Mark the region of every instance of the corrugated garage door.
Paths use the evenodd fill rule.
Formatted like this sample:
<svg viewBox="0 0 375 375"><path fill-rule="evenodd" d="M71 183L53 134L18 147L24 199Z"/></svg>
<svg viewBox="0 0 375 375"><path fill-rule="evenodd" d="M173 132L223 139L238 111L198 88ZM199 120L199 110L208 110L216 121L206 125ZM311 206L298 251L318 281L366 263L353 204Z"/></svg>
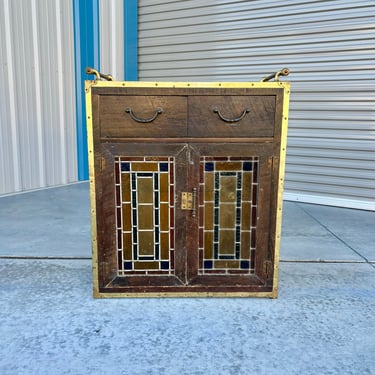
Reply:
<svg viewBox="0 0 375 375"><path fill-rule="evenodd" d="M314 1L293 0L225 1L202 0L180 1L139 0L139 80L204 81L259 81L263 76L287 66L291 69L292 94L286 175L286 199L317 203L375 210L375 70L375 2L358 0Z"/></svg>

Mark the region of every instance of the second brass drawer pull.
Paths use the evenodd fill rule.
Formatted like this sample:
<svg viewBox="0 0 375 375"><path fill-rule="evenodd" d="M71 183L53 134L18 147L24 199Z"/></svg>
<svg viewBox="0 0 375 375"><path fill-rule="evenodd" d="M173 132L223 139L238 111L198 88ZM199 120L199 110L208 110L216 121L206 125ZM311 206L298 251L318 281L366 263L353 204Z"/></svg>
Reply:
<svg viewBox="0 0 375 375"><path fill-rule="evenodd" d="M125 112L129 114L134 121L141 123L148 123L152 122L156 119L159 114L163 113L163 109L161 108L156 108L154 115L149 118L144 119L137 116L136 116L130 107L126 107L128 108L125 108Z"/></svg>
<svg viewBox="0 0 375 375"><path fill-rule="evenodd" d="M214 113L218 113L217 114L222 121L229 123L236 123L243 119L250 110L249 108L245 108L240 116L235 118L228 118L222 115L222 114L218 108L214 106L213 111Z"/></svg>

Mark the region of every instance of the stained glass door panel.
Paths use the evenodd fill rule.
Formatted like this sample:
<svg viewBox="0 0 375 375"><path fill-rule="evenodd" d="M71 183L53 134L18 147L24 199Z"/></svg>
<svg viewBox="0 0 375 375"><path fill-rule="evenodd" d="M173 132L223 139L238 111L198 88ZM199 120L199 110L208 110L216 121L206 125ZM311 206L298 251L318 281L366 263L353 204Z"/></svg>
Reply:
<svg viewBox="0 0 375 375"><path fill-rule="evenodd" d="M191 231L191 241L188 240L188 274L189 283L196 286L203 285L222 287L254 285L264 286L267 282L264 270L266 263L272 256L269 252L269 242L267 232L270 223L268 214L273 197L270 189L273 176L272 169L272 147L253 147L253 153L249 153L248 147L242 145L216 144L212 146L200 145L192 145L191 157L197 176L188 176L191 180L191 187L197 186L196 228L196 232ZM193 237L198 239L193 249Z"/></svg>
<svg viewBox="0 0 375 375"><path fill-rule="evenodd" d="M116 228L118 267L118 276L141 275L170 275L174 273L175 216L174 193L175 186L174 175L174 168L175 162L174 157L115 157L116 199Z"/></svg>
<svg viewBox="0 0 375 375"><path fill-rule="evenodd" d="M199 275L215 274L219 275L230 274L254 274L254 267L256 240L258 197L258 179L259 157L220 157L202 156L200 160L200 188L199 211L200 220L199 225Z"/></svg>

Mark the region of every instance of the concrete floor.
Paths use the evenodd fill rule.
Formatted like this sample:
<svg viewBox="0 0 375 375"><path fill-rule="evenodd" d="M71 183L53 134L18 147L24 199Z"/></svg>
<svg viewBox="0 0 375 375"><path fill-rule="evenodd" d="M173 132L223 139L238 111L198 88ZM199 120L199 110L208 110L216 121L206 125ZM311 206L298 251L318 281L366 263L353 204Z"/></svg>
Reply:
<svg viewBox="0 0 375 375"><path fill-rule="evenodd" d="M270 375L375 374L375 212L370 212L297 203L285 202L280 271L280 292L278 300L258 299L174 299L124 299L96 300L92 298L92 290L88 183L74 185L0 198L0 374L38 374L105 374L203 374L265 374Z"/></svg>

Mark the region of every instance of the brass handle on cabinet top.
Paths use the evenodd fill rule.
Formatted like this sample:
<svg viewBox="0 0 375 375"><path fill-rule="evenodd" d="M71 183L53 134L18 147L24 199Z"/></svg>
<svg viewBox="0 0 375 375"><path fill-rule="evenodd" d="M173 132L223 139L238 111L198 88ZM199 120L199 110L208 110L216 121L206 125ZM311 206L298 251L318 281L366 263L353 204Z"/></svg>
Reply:
<svg viewBox="0 0 375 375"><path fill-rule="evenodd" d="M277 72L265 77L260 81L262 82L266 82L271 80L272 79L277 82L278 81L280 76L288 76L290 72L291 71L287 68L283 68L283 69Z"/></svg>
<svg viewBox="0 0 375 375"><path fill-rule="evenodd" d="M113 81L113 79L112 75L108 74L105 74L101 73L97 70L90 67L87 67L85 71L86 71L86 74L93 74L95 75L97 80L100 80L102 78L108 81Z"/></svg>
<svg viewBox="0 0 375 375"><path fill-rule="evenodd" d="M136 116L130 107L126 107L128 108L125 108L125 112L129 114L134 121L141 123L148 123L152 122L156 119L159 114L163 113L163 109L161 108L156 108L154 115L149 118L144 119L137 116Z"/></svg>
<svg viewBox="0 0 375 375"><path fill-rule="evenodd" d="M235 118L228 118L222 115L222 114L218 108L214 106L213 111L213 112L218 114L219 118L223 121L231 124L236 123L243 119L250 110L249 108L245 108L240 116Z"/></svg>

